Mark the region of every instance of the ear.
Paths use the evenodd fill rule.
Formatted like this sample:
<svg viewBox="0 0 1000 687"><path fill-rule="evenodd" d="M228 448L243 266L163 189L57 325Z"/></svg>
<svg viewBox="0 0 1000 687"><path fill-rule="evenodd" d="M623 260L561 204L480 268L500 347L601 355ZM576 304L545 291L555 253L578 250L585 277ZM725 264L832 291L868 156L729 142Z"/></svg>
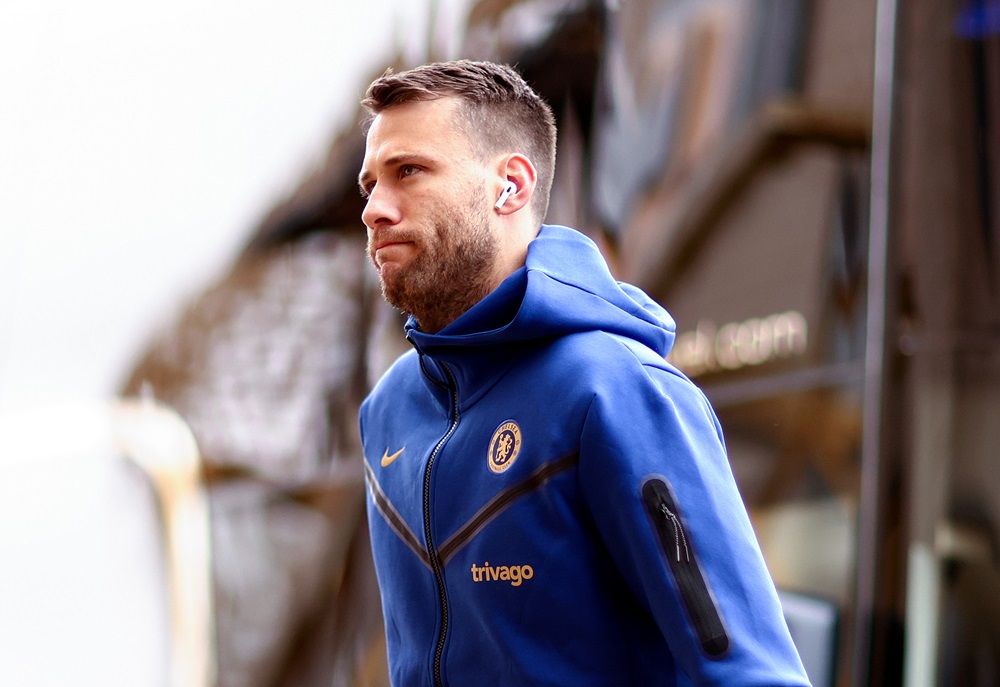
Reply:
<svg viewBox="0 0 1000 687"><path fill-rule="evenodd" d="M505 155L500 161L497 168L497 177L494 197L498 202L494 209L498 214L505 215L512 214L530 205L537 181L536 171L530 160L521 153ZM515 187L511 192L508 185L512 183ZM505 198L504 203L499 203L501 197Z"/></svg>

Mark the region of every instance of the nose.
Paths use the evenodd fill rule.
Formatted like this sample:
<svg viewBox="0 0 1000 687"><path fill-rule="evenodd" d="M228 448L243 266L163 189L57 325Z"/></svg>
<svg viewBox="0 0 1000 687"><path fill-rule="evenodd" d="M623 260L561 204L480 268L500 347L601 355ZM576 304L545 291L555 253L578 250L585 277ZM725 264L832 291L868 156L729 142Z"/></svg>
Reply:
<svg viewBox="0 0 1000 687"><path fill-rule="evenodd" d="M391 192L376 183L370 193L362 215L363 222L368 228L373 229L379 225L392 225L400 222L400 213L398 205Z"/></svg>

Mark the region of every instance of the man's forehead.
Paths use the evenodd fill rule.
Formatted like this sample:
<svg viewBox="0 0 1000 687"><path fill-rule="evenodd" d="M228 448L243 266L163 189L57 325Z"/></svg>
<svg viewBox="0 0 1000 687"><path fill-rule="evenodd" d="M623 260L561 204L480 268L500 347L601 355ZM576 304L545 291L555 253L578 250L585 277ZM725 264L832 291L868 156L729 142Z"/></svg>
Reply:
<svg viewBox="0 0 1000 687"><path fill-rule="evenodd" d="M460 108L462 103L458 98L450 96L440 98L411 100L389 106L374 116L369 123L365 135L370 140L373 132L388 128L405 127L409 125L423 126L425 132L429 133L427 127L432 126L436 128L454 128L461 122Z"/></svg>
<svg viewBox="0 0 1000 687"><path fill-rule="evenodd" d="M366 163L375 155L395 155L396 150L401 147L415 151L428 151L435 150L458 151L464 149L471 143L462 127L456 110L457 98L412 101L393 106L377 114L373 119L366 134Z"/></svg>

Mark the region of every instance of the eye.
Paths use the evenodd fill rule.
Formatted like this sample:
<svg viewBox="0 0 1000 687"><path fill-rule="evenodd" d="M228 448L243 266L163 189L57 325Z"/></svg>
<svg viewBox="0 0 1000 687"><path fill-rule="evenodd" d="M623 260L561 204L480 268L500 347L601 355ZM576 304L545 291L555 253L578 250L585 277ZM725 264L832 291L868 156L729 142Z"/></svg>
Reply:
<svg viewBox="0 0 1000 687"><path fill-rule="evenodd" d="M373 189L376 183L372 180L365 179L367 180L361 181L359 179L359 191L362 198L367 199L369 198Z"/></svg>
<svg viewBox="0 0 1000 687"><path fill-rule="evenodd" d="M419 170L417 166L407 164L401 166L399 170L399 176L403 178L411 176Z"/></svg>

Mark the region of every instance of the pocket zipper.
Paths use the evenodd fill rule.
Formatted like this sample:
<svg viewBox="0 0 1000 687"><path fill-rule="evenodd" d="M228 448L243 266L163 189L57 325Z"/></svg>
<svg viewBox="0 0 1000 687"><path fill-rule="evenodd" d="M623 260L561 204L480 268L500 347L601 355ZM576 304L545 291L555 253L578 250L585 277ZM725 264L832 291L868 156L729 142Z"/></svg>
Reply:
<svg viewBox="0 0 1000 687"><path fill-rule="evenodd" d="M705 654L711 658L721 658L728 650L730 641L720 614L684 528L671 491L667 483L658 477L646 481L642 487L642 498L661 546L664 556L673 575L689 618Z"/></svg>

